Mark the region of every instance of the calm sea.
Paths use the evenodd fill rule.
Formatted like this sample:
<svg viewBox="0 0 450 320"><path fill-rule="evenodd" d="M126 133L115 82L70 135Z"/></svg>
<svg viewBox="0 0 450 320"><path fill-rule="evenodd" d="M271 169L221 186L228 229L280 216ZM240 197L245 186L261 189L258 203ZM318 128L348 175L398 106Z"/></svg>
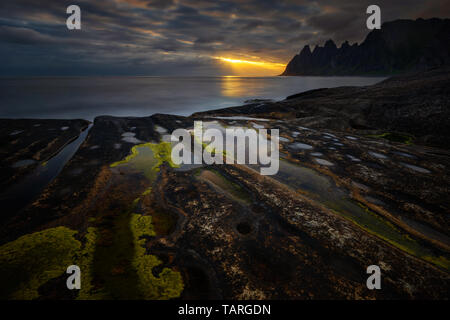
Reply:
<svg viewBox="0 0 450 320"><path fill-rule="evenodd" d="M239 105L250 99L269 99L280 100L289 95L313 89L326 87L371 85L385 78L363 77L63 77L61 78L6 78L0 79L0 118L82 118L90 120L99 115L130 116L147 116L158 113L189 115L194 112Z"/></svg>

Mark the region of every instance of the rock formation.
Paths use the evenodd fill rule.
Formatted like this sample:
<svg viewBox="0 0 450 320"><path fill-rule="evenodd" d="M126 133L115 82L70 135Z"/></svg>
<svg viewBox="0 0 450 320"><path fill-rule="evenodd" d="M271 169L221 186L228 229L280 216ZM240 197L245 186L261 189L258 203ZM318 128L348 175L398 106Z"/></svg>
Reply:
<svg viewBox="0 0 450 320"><path fill-rule="evenodd" d="M429 68L450 64L450 19L434 19L400 20L384 23L381 29L371 31L362 43L350 45L346 40L339 49L332 40L328 40L324 46L316 46L312 52L308 44L288 64L282 75L287 76L310 75L386 75L414 71L421 71Z"/></svg>

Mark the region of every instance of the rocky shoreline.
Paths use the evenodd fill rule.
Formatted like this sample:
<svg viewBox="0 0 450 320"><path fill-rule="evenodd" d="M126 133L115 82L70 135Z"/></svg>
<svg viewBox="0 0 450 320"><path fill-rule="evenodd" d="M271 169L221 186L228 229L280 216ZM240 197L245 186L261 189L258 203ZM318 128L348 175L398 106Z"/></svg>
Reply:
<svg viewBox="0 0 450 320"><path fill-rule="evenodd" d="M101 116L96 118L76 152L52 182L41 186L42 192L18 210L4 217L0 232L0 263L6 285L2 287L1 298L62 299L166 299L170 298L279 299L446 299L449 291L450 231L449 225L450 157L448 142L450 81L448 69L436 69L423 73L389 79L373 86L321 89L299 94L278 102L256 101L243 106L197 113L189 117L158 114L142 118ZM164 136L178 128L192 128L195 119L224 126L280 129L281 164L279 174L272 177L262 176L251 167L240 165L175 167L168 158ZM17 120L2 120L2 152L9 157L0 170L7 188L18 183L89 125L82 120ZM90 284L77 295L67 296L63 264L52 264L53 256L48 256L44 265L34 269L55 267L50 278L34 277L29 270L19 270L26 276L18 277L17 267L27 258L20 254L22 249L61 237L61 250L69 252L66 258L88 271L82 280ZM368 290L366 286L366 267L374 263L382 268L382 290ZM12 164L32 158L37 162L24 174ZM51 128L58 128L65 133L54 138ZM43 246L35 248L34 252L51 255ZM45 151L40 152L26 146L39 146ZM1 205L9 207L4 197Z"/></svg>

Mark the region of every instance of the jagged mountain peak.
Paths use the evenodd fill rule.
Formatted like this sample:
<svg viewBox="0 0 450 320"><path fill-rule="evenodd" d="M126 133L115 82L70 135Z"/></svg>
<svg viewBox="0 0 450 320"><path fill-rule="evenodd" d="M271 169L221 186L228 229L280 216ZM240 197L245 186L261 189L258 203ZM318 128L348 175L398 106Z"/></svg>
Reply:
<svg viewBox="0 0 450 320"><path fill-rule="evenodd" d="M328 39L330 40L327 40L324 46L324 48L337 48L337 47L333 40L332 39Z"/></svg>
<svg viewBox="0 0 450 320"><path fill-rule="evenodd" d="M305 45L303 49L301 50L300 55L303 55L307 54L307 55L311 54L310 46L309 45Z"/></svg>
<svg viewBox="0 0 450 320"><path fill-rule="evenodd" d="M327 40L323 46L317 45L312 52L308 45L304 47L300 54L295 56L289 63L282 75L387 75L413 71L418 71L450 64L450 19L430 18L432 19L402 20L397 20L384 23L381 29L372 30L367 35L364 41L360 44L355 43L351 45L346 40L339 49L332 39Z"/></svg>

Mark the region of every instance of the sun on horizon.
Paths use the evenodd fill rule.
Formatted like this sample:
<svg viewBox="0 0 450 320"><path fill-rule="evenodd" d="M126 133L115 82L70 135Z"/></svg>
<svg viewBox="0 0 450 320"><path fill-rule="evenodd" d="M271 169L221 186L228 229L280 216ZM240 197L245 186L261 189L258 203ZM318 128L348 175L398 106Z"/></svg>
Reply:
<svg viewBox="0 0 450 320"><path fill-rule="evenodd" d="M231 70L231 76L276 76L282 73L287 64L273 62L263 61L244 60L231 57L217 56L213 58L224 64L224 68Z"/></svg>

